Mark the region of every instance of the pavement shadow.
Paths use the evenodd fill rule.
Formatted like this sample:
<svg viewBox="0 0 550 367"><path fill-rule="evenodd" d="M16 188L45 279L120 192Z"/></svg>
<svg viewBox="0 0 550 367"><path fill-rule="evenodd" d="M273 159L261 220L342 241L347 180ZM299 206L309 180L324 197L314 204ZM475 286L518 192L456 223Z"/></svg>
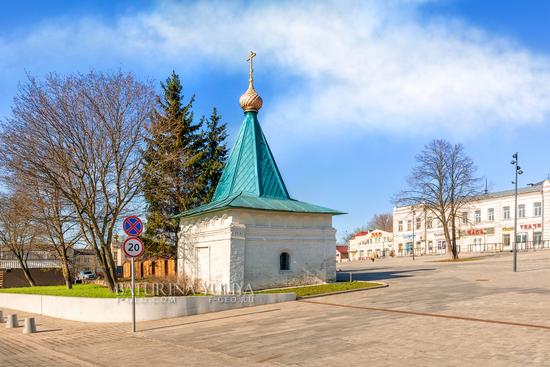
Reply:
<svg viewBox="0 0 550 367"><path fill-rule="evenodd" d="M37 333L43 333L54 332L63 331L63 329L47 329L43 330L39 330L35 332Z"/></svg>
<svg viewBox="0 0 550 367"><path fill-rule="evenodd" d="M242 317L251 315L271 312L280 311L280 308L272 309L250 312L241 314L211 318L203 320L192 321L178 324L170 324L162 326L147 328L137 330L141 332L159 330L163 329L167 329L196 324L205 323L213 321L229 319ZM194 316L193 314L188 316Z"/></svg>
<svg viewBox="0 0 550 367"><path fill-rule="evenodd" d="M359 270L351 271L353 280L368 281L377 281L394 279L399 278L403 278L414 277L416 272L424 272L437 270L437 268L423 268L421 269L399 270L377 271L365 271ZM349 281L350 277L350 272L345 271L337 272L337 281Z"/></svg>

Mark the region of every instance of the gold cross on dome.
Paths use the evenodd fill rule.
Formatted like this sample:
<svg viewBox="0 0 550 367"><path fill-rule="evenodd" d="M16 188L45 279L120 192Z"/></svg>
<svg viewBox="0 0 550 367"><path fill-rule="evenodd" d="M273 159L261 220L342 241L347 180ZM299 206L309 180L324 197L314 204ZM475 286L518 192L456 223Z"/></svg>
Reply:
<svg viewBox="0 0 550 367"><path fill-rule="evenodd" d="M249 82L252 83L253 81L253 59L256 55L256 53L252 51L251 50L248 58L247 61L249 61L250 65L250 67Z"/></svg>

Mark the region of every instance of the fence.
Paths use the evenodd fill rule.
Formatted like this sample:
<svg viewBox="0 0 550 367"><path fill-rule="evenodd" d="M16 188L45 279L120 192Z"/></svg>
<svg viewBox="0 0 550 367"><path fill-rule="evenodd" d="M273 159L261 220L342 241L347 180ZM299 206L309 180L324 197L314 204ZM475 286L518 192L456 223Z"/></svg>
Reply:
<svg viewBox="0 0 550 367"><path fill-rule="evenodd" d="M512 244L496 243L488 243L486 244L471 244L467 245L468 252L497 252L512 251L513 249ZM544 241L535 241L517 242L517 251L533 251L546 249L550 249L550 240Z"/></svg>
<svg viewBox="0 0 550 367"><path fill-rule="evenodd" d="M30 251L27 255L27 266L32 269L45 268L60 268L61 264L60 260L56 258L52 252L46 251L36 250L38 251ZM0 268L5 269L16 269L21 268L20 264L16 257L11 251L0 251Z"/></svg>
<svg viewBox="0 0 550 367"><path fill-rule="evenodd" d="M501 243L485 243L457 244L457 252L459 253L463 252L470 253L493 253L513 251L512 244L499 242ZM535 251L539 250L550 249L550 240L543 241L533 241L517 242L517 251L523 252L528 251ZM441 247L435 246L426 248L418 244L415 248L415 255L427 255L444 254L448 251L446 246ZM412 256L412 251L408 247L408 249L396 252L398 256Z"/></svg>
<svg viewBox="0 0 550 367"><path fill-rule="evenodd" d="M159 258L155 259L149 259L137 261L135 263L135 274L136 278L159 277L167 277L176 275L176 266L175 259L168 259ZM131 275L131 271L130 262L123 263L123 277L128 279Z"/></svg>
<svg viewBox="0 0 550 367"><path fill-rule="evenodd" d="M45 259L41 260L28 260L27 263L28 268L34 269L47 268L60 268L61 264L59 260L51 259ZM15 260L0 260L0 269L16 269L21 268L19 261Z"/></svg>

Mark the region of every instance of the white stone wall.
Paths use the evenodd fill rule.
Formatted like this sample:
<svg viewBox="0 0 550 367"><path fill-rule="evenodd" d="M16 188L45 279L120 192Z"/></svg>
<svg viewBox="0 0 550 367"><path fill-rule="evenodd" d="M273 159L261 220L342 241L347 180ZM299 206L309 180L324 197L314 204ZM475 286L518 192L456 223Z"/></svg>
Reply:
<svg viewBox="0 0 550 367"><path fill-rule="evenodd" d="M237 209L230 209L216 213L182 219L180 227L180 243L178 257L179 273L194 280L201 271L197 268L196 247L206 247L210 248L209 278L207 282L214 285L219 289L222 285L229 288L234 284L249 285L254 289L258 289L298 284L313 283L335 280L335 230L332 226L332 216L324 214L306 214ZM279 257L282 252L290 253L291 266L289 271L279 271Z"/></svg>
<svg viewBox="0 0 550 367"><path fill-rule="evenodd" d="M210 284L230 284L231 234L232 236L232 218L223 213L219 215L207 215L181 222L180 226L178 252L178 275L185 277L192 281L196 280ZM198 262L198 248L205 248L209 255L208 264L202 264L203 268ZM208 276L200 276L205 272Z"/></svg>
<svg viewBox="0 0 550 367"><path fill-rule="evenodd" d="M21 294L0 293L0 309L6 308L80 322L109 323L132 322L131 299L113 298L93 298L49 296ZM202 296L136 298L136 321L147 321L229 310L282 302L293 301L297 298L295 293L280 293L276 294L264 294L208 297Z"/></svg>

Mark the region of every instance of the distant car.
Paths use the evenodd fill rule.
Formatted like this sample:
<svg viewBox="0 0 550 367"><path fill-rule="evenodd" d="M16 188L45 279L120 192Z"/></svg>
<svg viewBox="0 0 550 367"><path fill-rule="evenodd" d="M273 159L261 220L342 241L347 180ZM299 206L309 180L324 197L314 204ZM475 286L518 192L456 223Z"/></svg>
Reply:
<svg viewBox="0 0 550 367"><path fill-rule="evenodd" d="M90 271L81 271L78 275L78 279L81 280L94 280L98 277L97 276L94 272Z"/></svg>

